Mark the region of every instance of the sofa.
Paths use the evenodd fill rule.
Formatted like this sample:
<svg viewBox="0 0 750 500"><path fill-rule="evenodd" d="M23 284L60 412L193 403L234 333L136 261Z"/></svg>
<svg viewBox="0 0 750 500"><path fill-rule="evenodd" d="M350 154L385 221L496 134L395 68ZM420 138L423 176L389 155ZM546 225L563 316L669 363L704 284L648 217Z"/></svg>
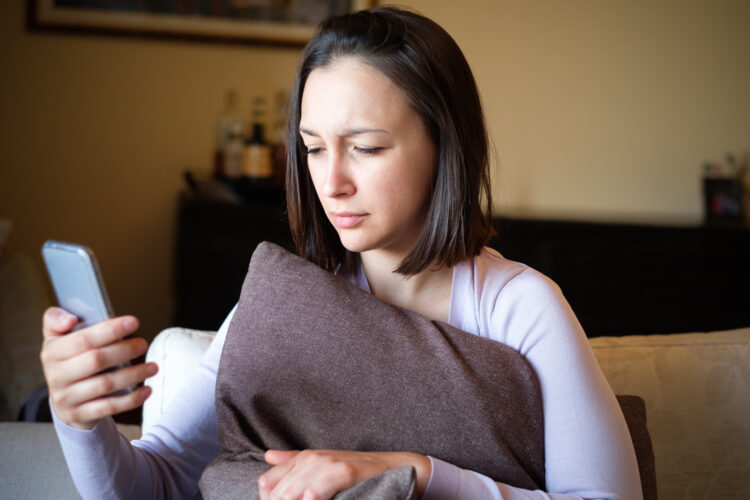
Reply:
<svg viewBox="0 0 750 500"><path fill-rule="evenodd" d="M637 395L645 400L648 428L654 451L658 494L661 499L730 499L750 498L750 327L736 330L703 333L591 338L590 343L603 371L615 393ZM47 423L0 422L0 498L78 498L68 473L52 425ZM213 338L215 332L170 328L157 335L149 348L147 359L160 365L160 372L148 382L154 392L144 406L141 426L117 424L122 433L133 440L155 422L190 372L197 364Z"/></svg>

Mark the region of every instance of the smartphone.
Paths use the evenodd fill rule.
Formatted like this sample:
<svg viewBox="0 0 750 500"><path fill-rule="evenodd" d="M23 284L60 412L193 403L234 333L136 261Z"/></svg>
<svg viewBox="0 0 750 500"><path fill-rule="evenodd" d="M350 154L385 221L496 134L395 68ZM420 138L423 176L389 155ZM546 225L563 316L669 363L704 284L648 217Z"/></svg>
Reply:
<svg viewBox="0 0 750 500"><path fill-rule="evenodd" d="M106 293L100 271L95 256L89 248L80 245L49 240L43 244L42 254L60 307L77 316L79 320L73 331L91 326L114 316L110 302Z"/></svg>
<svg viewBox="0 0 750 500"><path fill-rule="evenodd" d="M95 256L89 248L82 245L49 240L42 245L42 253L59 305L64 309L78 317L78 322L72 331L76 331L85 328L114 317L114 315ZM133 391L135 386L112 394L118 395ZM127 363L112 368L104 371L109 371L127 366Z"/></svg>

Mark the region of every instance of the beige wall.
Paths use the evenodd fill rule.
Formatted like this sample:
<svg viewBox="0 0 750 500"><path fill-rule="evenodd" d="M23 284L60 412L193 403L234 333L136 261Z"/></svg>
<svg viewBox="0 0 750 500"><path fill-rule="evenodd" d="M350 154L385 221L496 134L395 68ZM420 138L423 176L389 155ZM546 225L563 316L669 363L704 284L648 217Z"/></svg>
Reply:
<svg viewBox="0 0 750 500"><path fill-rule="evenodd" d="M87 243L96 251L116 313L135 313L141 318L146 336L170 324L173 310L172 279L177 193L183 188L182 171L187 168L208 173L215 135L214 126L227 87L236 86L247 104L254 93L270 96L276 89L289 87L299 51L295 50L89 36L25 33L21 1L0 2L0 67L4 68L0 85L0 216L13 219L12 248L37 257L42 242L49 238Z"/></svg>
<svg viewBox="0 0 750 500"><path fill-rule="evenodd" d="M465 51L479 83L498 154L500 171L495 183L500 209L549 213L571 213L591 218L639 219L698 219L702 216L699 177L703 160L721 160L727 151L741 152L750 148L750 5L745 0L674 0L655 2L648 0L539 0L439 2L417 0L409 2L446 27Z"/></svg>
<svg viewBox="0 0 750 500"><path fill-rule="evenodd" d="M699 167L704 160L720 160L726 152L750 149L750 31L745 20L750 18L750 3L744 1L542 0L413 0L401 2L434 18L457 39L475 70L498 155L495 189L498 210L594 218L653 220L672 218L698 220L701 214ZM140 315L147 335L170 324L172 310L171 283L176 197L182 186L181 171L186 168L208 173L213 143L213 127L226 87L237 86L245 103L255 94L267 95L290 85L298 50L89 36L25 33L22 1L0 2L0 216L13 219L12 248L35 257L43 240L53 238L84 242L96 249L116 310Z"/></svg>

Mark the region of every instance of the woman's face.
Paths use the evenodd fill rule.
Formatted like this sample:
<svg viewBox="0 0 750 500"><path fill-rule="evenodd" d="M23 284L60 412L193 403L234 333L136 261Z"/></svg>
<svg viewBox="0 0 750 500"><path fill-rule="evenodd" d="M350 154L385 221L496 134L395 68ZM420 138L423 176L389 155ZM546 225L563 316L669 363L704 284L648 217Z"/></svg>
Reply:
<svg viewBox="0 0 750 500"><path fill-rule="evenodd" d="M353 252L381 250L404 256L412 249L425 221L436 160L435 148L420 117L409 105L399 89L381 72L353 57L349 57L312 71L304 88L301 105L300 133L308 152L307 161L310 174L323 209L338 233L344 247Z"/></svg>

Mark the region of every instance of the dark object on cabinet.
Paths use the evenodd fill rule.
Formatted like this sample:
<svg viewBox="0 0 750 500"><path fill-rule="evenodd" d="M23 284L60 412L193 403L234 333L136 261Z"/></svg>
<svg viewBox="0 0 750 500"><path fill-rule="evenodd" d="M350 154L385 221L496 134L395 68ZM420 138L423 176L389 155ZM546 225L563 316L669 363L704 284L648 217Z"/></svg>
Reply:
<svg viewBox="0 0 750 500"><path fill-rule="evenodd" d="M746 228L723 228L700 226L657 226L497 217L494 222L498 235L489 243L507 258L522 262L546 274L559 285L589 336L670 333L716 330L750 326L750 230ZM283 208L283 191L266 190L244 193L244 203L234 204L185 195L180 196L176 264L176 326L216 330L238 299L251 254L259 242L266 240L294 250Z"/></svg>

